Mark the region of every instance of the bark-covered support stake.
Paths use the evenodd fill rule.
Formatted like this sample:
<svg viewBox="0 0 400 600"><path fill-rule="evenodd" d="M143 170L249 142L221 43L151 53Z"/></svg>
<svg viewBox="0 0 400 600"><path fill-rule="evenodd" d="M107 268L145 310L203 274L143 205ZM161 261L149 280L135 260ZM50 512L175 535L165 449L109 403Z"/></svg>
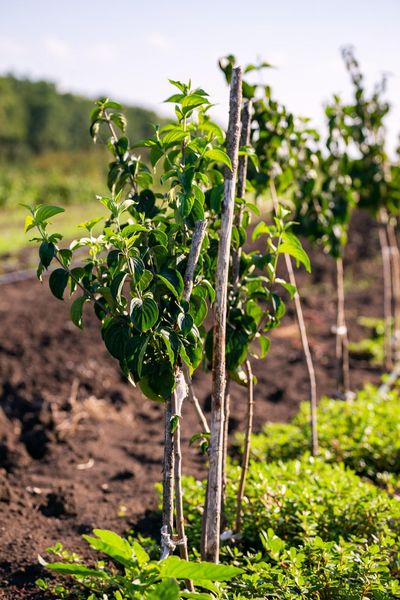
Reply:
<svg viewBox="0 0 400 600"><path fill-rule="evenodd" d="M395 366L400 360L400 252L396 235L396 222L394 218L389 217L387 228L387 236L389 243L392 279L393 301L393 335L392 354Z"/></svg>
<svg viewBox="0 0 400 600"><path fill-rule="evenodd" d="M291 259L289 255L285 253L285 262L290 284L296 288L294 299L297 321L308 372L310 388L310 415L311 437L311 455L316 456L319 452L317 414L317 391L315 371L310 349L300 296L297 290L297 284ZM278 198L274 181L271 176L270 183L271 194L275 211L278 205Z"/></svg>
<svg viewBox="0 0 400 600"><path fill-rule="evenodd" d="M237 67L233 70L230 94L230 103L229 120L227 136L227 151L232 164L232 170L226 170L225 177L219 242L215 291L214 316L215 322L213 340L212 393L211 427L209 455L209 467L206 505L207 509L203 521L203 543L202 558L217 563L219 559L221 512L222 486L222 463L224 424L224 407L226 380L225 347L227 299L227 291L231 237L233 220L240 131L240 114L242 95L242 69Z"/></svg>
<svg viewBox="0 0 400 600"><path fill-rule="evenodd" d="M343 257L337 257L336 261L337 305L336 345L337 373L337 379L338 391L340 395L347 399L349 398L350 390L349 354L348 343L348 335L345 314L345 303L344 280Z"/></svg>
<svg viewBox="0 0 400 600"><path fill-rule="evenodd" d="M392 323L392 293L391 272L390 249L387 237L386 223L387 219L387 215L385 211L380 211L378 216L379 238L382 259L383 273L383 299L384 321L384 362L386 370L391 370L393 366L392 347L391 341Z"/></svg>
<svg viewBox="0 0 400 600"><path fill-rule="evenodd" d="M227 484L226 471L226 467L228 444L228 431L230 411L230 380L228 379L225 392L224 415L224 440L222 469L223 473L222 478L223 485L222 496L222 511L224 511L226 488ZM241 126L240 147L248 146L250 144L251 122L252 104L251 100L247 100L244 104L241 117ZM243 200L245 197L248 162L248 156L246 154L239 156L238 163L237 192L237 198ZM240 269L240 261L242 250L240 246L238 249L232 247L232 285L234 292L238 289ZM241 227L243 216L244 204L240 202L234 216L234 226Z"/></svg>

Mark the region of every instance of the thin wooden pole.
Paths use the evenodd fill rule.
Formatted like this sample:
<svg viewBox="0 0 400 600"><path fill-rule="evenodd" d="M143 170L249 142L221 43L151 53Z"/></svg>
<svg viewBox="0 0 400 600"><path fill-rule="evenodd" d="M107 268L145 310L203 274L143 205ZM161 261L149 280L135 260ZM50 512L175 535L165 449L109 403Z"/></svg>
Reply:
<svg viewBox="0 0 400 600"><path fill-rule="evenodd" d="M224 516L224 511L227 482L226 467L228 448L229 428L230 406L230 379L228 378L225 392L224 415L224 435L222 473L222 513ZM250 142L252 107L252 102L249 100L244 103L241 118L241 126L240 147L248 146ZM245 198L247 174L248 162L248 156L246 154L239 156L238 165L237 198L241 200ZM242 250L240 246L238 249L232 247L232 281L233 291L237 292L239 283L240 269L240 263ZM243 202L239 204L234 216L234 222L235 226L240 227L242 223L244 206Z"/></svg>
<svg viewBox="0 0 400 600"><path fill-rule="evenodd" d="M294 297L296 316L308 373L310 389L310 415L311 437L311 452L312 456L316 456L319 452L317 415L317 389L315 371L309 344L307 332L302 307L301 299L297 287L295 275L290 256L285 253L285 260L286 268L288 273L289 281L296 289ZM275 210L276 211L278 204L278 198L274 181L271 176L270 183L271 193Z"/></svg>
<svg viewBox="0 0 400 600"><path fill-rule="evenodd" d="M397 240L395 222L394 218L389 218L387 226L387 236L389 243L392 279L393 301L393 338L392 353L395 365L400 361L400 252Z"/></svg>
<svg viewBox="0 0 400 600"><path fill-rule="evenodd" d="M229 122L227 136L227 151L232 164L232 170L228 169L225 174L224 195L222 206L221 223L217 263L216 284L216 297L214 305L214 319L212 385L211 431L210 438L208 483L207 490L206 513L203 521L204 533L204 546L202 550L203 558L214 562L219 562L221 510L222 488L222 464L224 421L224 408L226 377L225 352L227 297L227 291L231 238L234 209L236 176L237 172L240 131L240 111L242 96L242 69L237 67L233 70L230 94L230 103Z"/></svg>
<svg viewBox="0 0 400 600"><path fill-rule="evenodd" d="M253 390L253 375L250 361L248 359L245 364L247 379L247 412L245 436L244 448L241 469L241 474L238 491L235 532L240 533L241 529L243 502L246 481L250 457L251 439L253 424L254 401Z"/></svg>
<svg viewBox="0 0 400 600"><path fill-rule="evenodd" d="M383 300L384 322L384 355L385 367L389 372L393 367L393 363L391 337L392 331L392 294L391 273L390 254L389 245L387 237L387 232L385 228L386 213L381 211L378 216L379 238L382 259L383 273Z"/></svg>
<svg viewBox="0 0 400 600"><path fill-rule="evenodd" d="M348 336L345 315L344 273L342 256L336 259L337 308L336 344L337 372L337 382L339 394L345 397L348 397L350 390L349 356L348 343Z"/></svg>

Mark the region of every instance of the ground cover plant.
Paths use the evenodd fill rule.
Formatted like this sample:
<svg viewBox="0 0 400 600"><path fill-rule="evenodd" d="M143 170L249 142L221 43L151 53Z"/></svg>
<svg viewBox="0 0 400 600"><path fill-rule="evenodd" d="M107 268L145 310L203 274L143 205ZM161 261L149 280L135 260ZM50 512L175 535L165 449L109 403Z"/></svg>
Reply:
<svg viewBox="0 0 400 600"><path fill-rule="evenodd" d="M399 394L395 389L382 395L375 386L367 385L364 389L359 391L351 402L342 401L322 398L318 407L320 450L321 454L328 462L343 462L360 475L367 477L376 482L385 478L385 474L400 474L400 454L399 433L400 429ZM300 456L308 450L310 431L308 423L308 408L305 402L301 407L298 415L288 424L267 424L262 434L255 436L252 443L252 455L260 460L286 460Z"/></svg>

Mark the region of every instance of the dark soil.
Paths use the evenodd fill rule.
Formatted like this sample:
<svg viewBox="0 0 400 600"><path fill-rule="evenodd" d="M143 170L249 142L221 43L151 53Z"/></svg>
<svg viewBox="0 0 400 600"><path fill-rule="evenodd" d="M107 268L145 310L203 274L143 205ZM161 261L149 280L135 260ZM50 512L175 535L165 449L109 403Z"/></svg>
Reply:
<svg viewBox="0 0 400 600"><path fill-rule="evenodd" d="M46 285L30 280L0 287L0 600L43 599L43 594L35 592L34 580L43 574L36 556L59 540L69 549L83 552L85 547L79 536L95 527L111 528L123 533L132 527L135 531L156 535L159 525L154 513L158 503L154 485L161 477L163 407L146 399L121 376L117 364L106 352L101 341L96 318L88 311L83 333L68 321L68 305L51 297ZM266 420L286 421L296 413L300 402L308 398L308 379L292 305L289 304L282 326L271 335L272 345L267 360L253 364L258 383L256 390L255 426L258 431ZM335 322L334 272L332 261L321 253L312 251L313 274L299 273L298 278L317 374L319 395L335 393L335 341L330 329ZM381 267L377 246L377 233L364 215L358 215L346 256L347 290L347 313L351 340L360 339L364 333L356 323L360 315L381 317L382 311ZM352 360L352 386L355 390L368 381L377 382L381 373L366 362ZM233 386L231 431L240 430L243 424L245 396L241 387ZM193 447L185 452L184 472L202 476L204 472L204 459ZM190 438L199 428L191 404L184 407L183 432L185 449ZM196 390L204 407L210 409L210 378L200 373L195 379Z"/></svg>

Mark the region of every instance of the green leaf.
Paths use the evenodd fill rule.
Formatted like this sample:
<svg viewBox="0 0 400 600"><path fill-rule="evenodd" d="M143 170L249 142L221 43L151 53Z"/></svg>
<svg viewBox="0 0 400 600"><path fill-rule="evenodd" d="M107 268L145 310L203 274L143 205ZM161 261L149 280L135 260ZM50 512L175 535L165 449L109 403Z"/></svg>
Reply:
<svg viewBox="0 0 400 600"><path fill-rule="evenodd" d="M125 566L132 566L133 560L133 550L128 541L124 539L114 532L106 530L94 529L93 532L97 537L96 538L86 535L82 536L89 544L92 548L104 553Z"/></svg>
<svg viewBox="0 0 400 600"><path fill-rule="evenodd" d="M132 322L138 331L144 332L152 328L157 321L159 314L158 306L155 301L150 297L146 296L142 298L134 298L131 303L131 318Z"/></svg>
<svg viewBox="0 0 400 600"><path fill-rule="evenodd" d="M150 557L143 547L138 542L134 540L132 543L133 550L137 560L139 566L143 566L144 565L150 561Z"/></svg>
<svg viewBox="0 0 400 600"><path fill-rule="evenodd" d="M51 273L49 280L49 286L51 291L56 298L63 300L63 295L68 283L69 275L68 271L62 268L58 268Z"/></svg>
<svg viewBox="0 0 400 600"><path fill-rule="evenodd" d="M307 272L311 272L311 265L310 260L308 256L302 247L294 244L288 241L286 241L281 244L277 250L279 254L287 254L291 256L296 259L297 267L301 263L306 268Z"/></svg>
<svg viewBox="0 0 400 600"><path fill-rule="evenodd" d="M194 322L193 317L188 313L180 313L177 320L178 324L179 327L183 335L186 336L191 330L193 326Z"/></svg>
<svg viewBox="0 0 400 600"><path fill-rule="evenodd" d="M201 296L197 295L192 295L190 302L190 313L194 320L195 326L200 326L206 317L208 312L208 307L206 301Z"/></svg>
<svg viewBox="0 0 400 600"><path fill-rule="evenodd" d="M42 263L45 268L47 269L55 255L56 250L54 244L43 241L40 246L39 249L39 256Z"/></svg>
<svg viewBox="0 0 400 600"><path fill-rule="evenodd" d="M142 260L139 256L133 256L129 258L129 263L131 272L133 276L135 283L139 282L145 270L145 266Z"/></svg>
<svg viewBox="0 0 400 600"><path fill-rule="evenodd" d="M83 308L84 304L87 299L85 296L82 296L76 299L75 299L71 306L70 311L70 316L72 321L75 325L81 329L83 328L82 320Z"/></svg>
<svg viewBox="0 0 400 600"><path fill-rule="evenodd" d="M191 194L179 193L176 200L177 210L178 214L181 219L188 217L192 209L195 199L195 197Z"/></svg>
<svg viewBox="0 0 400 600"><path fill-rule="evenodd" d="M123 237L128 238L133 234L135 233L142 232L147 232L150 230L149 229L139 224L130 224L132 225L127 225L122 231L122 233Z"/></svg>
<svg viewBox="0 0 400 600"><path fill-rule="evenodd" d="M166 145L173 144L178 142L179 143L188 136L188 133L182 130L181 128L177 127L167 133L166 134L162 139L163 144Z"/></svg>
<svg viewBox="0 0 400 600"><path fill-rule="evenodd" d="M172 579L167 580L163 581L152 591L147 593L145 597L146 600L178 600L180 596L178 583Z"/></svg>
<svg viewBox="0 0 400 600"><path fill-rule="evenodd" d="M195 583L202 580L215 581L221 582L229 580L243 572L242 569L231 566L205 562L197 563L182 560L175 556L171 556L160 563L160 571L162 577L172 577L176 579L186 579L191 580Z"/></svg>
<svg viewBox="0 0 400 600"><path fill-rule="evenodd" d="M129 324L126 319L118 317L109 319L105 322L102 328L102 335L106 346L111 355L120 360L125 358L127 345L130 337L130 329Z"/></svg>
<svg viewBox="0 0 400 600"><path fill-rule="evenodd" d="M268 235L270 234L270 228L263 222L259 222L254 229L252 235L252 241L256 241L260 236L265 234Z"/></svg>
<svg viewBox="0 0 400 600"><path fill-rule="evenodd" d="M30 230L34 228L36 226L35 221L32 215L30 215L30 214L26 216L25 221L24 232L26 233Z"/></svg>
<svg viewBox="0 0 400 600"><path fill-rule="evenodd" d="M68 267L72 259L72 255L73 255L72 251L68 249L62 249L58 251L58 256L65 267Z"/></svg>
<svg viewBox="0 0 400 600"><path fill-rule="evenodd" d="M260 346L260 351L259 358L261 359L265 358L269 350L270 346L270 341L269 339L261 335L257 338Z"/></svg>
<svg viewBox="0 0 400 600"><path fill-rule="evenodd" d="M223 150L216 148L212 148L214 149L207 150L204 154L205 157L217 162L223 163L225 165L231 170L232 170L232 164L230 159L228 155Z"/></svg>
<svg viewBox="0 0 400 600"><path fill-rule="evenodd" d="M182 277L180 273L171 269L167 269L156 275L156 276L178 300L180 298L183 292L184 286Z"/></svg>
<svg viewBox="0 0 400 600"><path fill-rule="evenodd" d="M47 563L46 568L52 571L63 574L82 577L87 577L108 578L108 576L105 572L89 568L83 565L66 563L60 563L57 562L53 563Z"/></svg>
<svg viewBox="0 0 400 600"><path fill-rule="evenodd" d="M121 296L124 284L126 279L129 273L119 272L113 279L110 286L110 290L113 297L116 301L116 302L120 303L121 301Z"/></svg>
<svg viewBox="0 0 400 600"><path fill-rule="evenodd" d="M35 212L35 219L37 223L41 224L47 221L52 217L62 212L65 212L65 209L60 207L49 205L40 205Z"/></svg>

